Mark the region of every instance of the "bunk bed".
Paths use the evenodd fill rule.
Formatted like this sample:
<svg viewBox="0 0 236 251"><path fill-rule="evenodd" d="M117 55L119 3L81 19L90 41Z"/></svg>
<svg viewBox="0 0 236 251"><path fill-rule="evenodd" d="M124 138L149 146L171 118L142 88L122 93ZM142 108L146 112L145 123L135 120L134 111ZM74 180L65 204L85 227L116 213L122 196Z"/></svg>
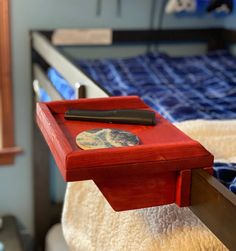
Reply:
<svg viewBox="0 0 236 251"><path fill-rule="evenodd" d="M236 42L236 32L224 29L210 28L212 29L191 29L169 30L120 30L102 29L98 30L94 29L80 30L31 31L32 47L32 77L34 81L34 88L36 95L36 101L40 100L61 100L71 97L63 96L63 90L60 93L52 83L53 77L66 82L70 90L64 92L69 93L72 88L73 92L72 98L84 98L105 97L114 96L117 90L117 95L123 95L128 94L119 89L114 91L104 84L102 85L99 79L88 74L93 67L94 61L87 61L81 60L77 63L59 49L62 45L91 46L98 45L103 48L113 46L138 44L145 45L149 48L158 43L182 43L203 42L207 44L208 51L213 53L208 55L218 56L222 55L226 52L218 52L214 53L214 51L227 49L231 44ZM231 250L235 249L236 241L234 237L236 222L236 195L228 189L215 178L204 171L200 170L194 170L192 176L191 204L190 208L195 215ZM35 210L35 234L38 242L43 246L45 235L49 228L55 223L60 221L62 203L56 203L51 201L50 194L49 165L49 151L36 125L34 125L34 190L35 202L34 206ZM144 55L149 58L156 57L151 52ZM137 90L131 89L128 95L137 94ZM171 113L167 118L175 122ZM235 115L231 114L227 119L236 117L236 110ZM165 57L167 55L157 54L158 57ZM187 65L193 58L188 58ZM50 68L49 74L44 73ZM148 104L149 100L146 96L146 101ZM83 39L78 39L82 35ZM140 56L142 61L145 59ZM49 79L51 73L51 82Z"/></svg>

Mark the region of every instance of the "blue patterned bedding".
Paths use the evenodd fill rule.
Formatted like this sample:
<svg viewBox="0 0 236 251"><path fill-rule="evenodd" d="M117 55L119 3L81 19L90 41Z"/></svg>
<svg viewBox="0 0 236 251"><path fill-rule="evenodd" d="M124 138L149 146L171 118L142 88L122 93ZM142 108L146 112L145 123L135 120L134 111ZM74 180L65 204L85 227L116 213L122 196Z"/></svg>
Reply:
<svg viewBox="0 0 236 251"><path fill-rule="evenodd" d="M112 95L138 95L150 106L172 122L179 122L192 119L236 119L236 58L230 54L224 51L220 51L201 56L183 57L171 57L165 54L159 53L149 53L125 59L76 60L76 64L83 70L93 79L100 84ZM215 176L232 191L236 192L236 163L215 163ZM48 77L65 99L74 99L74 91L54 68L48 70Z"/></svg>

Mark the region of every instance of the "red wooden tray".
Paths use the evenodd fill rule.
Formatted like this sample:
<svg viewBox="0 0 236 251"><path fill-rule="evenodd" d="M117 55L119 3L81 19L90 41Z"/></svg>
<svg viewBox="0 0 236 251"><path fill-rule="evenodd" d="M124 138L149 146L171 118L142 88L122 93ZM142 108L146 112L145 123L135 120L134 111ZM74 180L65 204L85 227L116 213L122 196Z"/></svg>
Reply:
<svg viewBox="0 0 236 251"><path fill-rule="evenodd" d="M93 99L84 99L72 101L62 101L43 103L37 103L37 122L54 157L62 175L66 181L75 181L92 179L106 198L114 210L118 211L139 208L161 205L165 204L176 203L180 206L188 206L190 201L191 169L196 168L210 168L213 164L213 156L200 144L190 138L156 112L157 125L153 126L131 125L76 121L64 120L64 114L66 110L74 108L93 110L128 109L150 109L147 105L142 102L140 98L133 96L131 97L116 97ZM76 135L82 131L95 128L115 128L129 131L137 135L141 140L141 145L129 147L124 147L90 150L82 150L76 145L75 141Z"/></svg>

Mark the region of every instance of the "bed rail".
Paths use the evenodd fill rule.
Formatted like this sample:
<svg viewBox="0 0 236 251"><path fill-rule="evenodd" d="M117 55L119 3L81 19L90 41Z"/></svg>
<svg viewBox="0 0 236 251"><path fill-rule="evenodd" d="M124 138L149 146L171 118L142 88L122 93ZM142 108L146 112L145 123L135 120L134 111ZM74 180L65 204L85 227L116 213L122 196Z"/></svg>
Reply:
<svg viewBox="0 0 236 251"><path fill-rule="evenodd" d="M109 45L132 44L150 44L172 42L182 42L204 42L208 44L208 49L210 50L221 49L225 48L225 42L227 42L224 35L226 32L226 30L221 28L207 28L203 29L169 29L161 30L163 29L155 30L115 30L107 29L107 32L104 34L105 38L101 40L102 39L97 39L96 42L87 41L83 38L79 38L83 32L92 32L101 30L99 29L59 29L51 31L40 31L40 33L46 36L53 44L62 45L73 45L78 46L83 45L87 45L91 46L96 45L105 46ZM227 33L227 38L232 38L232 30ZM68 33L73 34L73 38L68 42ZM233 39L234 43L236 39Z"/></svg>
<svg viewBox="0 0 236 251"><path fill-rule="evenodd" d="M236 244L236 240L235 236L236 230L236 196L231 192L222 184L215 178L207 173L208 172L198 169L192 171L191 194L191 206L189 207L194 214L216 235L218 239L222 241L226 247L230 250L235 250Z"/></svg>
<svg viewBox="0 0 236 251"><path fill-rule="evenodd" d="M92 97L96 94L96 97L107 97L109 94L94 81L85 74L84 74L82 70L78 70L78 67L72 62L56 48L54 47L46 37L38 32L32 32L32 46L36 51L48 64L52 66L59 71L62 75L70 84L74 89L80 85L86 86L86 91L87 97Z"/></svg>
<svg viewBox="0 0 236 251"><path fill-rule="evenodd" d="M64 99L62 97L53 86L50 81L46 76L44 73L43 69L37 64L33 64L33 70L34 80L33 84L34 90L38 97L39 97L39 89L42 88L46 91L53 101L54 100L60 100Z"/></svg>

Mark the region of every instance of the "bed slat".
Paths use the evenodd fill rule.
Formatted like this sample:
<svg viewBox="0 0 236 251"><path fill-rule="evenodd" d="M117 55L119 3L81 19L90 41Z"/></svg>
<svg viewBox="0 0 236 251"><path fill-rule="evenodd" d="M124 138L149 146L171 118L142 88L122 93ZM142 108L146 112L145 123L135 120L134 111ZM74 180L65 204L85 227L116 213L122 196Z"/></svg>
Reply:
<svg viewBox="0 0 236 251"><path fill-rule="evenodd" d="M191 205L190 209L224 244L228 248L231 250L235 250L236 244L236 240L235 236L236 230L236 196L217 180L206 172L202 170L198 169L192 171Z"/></svg>

